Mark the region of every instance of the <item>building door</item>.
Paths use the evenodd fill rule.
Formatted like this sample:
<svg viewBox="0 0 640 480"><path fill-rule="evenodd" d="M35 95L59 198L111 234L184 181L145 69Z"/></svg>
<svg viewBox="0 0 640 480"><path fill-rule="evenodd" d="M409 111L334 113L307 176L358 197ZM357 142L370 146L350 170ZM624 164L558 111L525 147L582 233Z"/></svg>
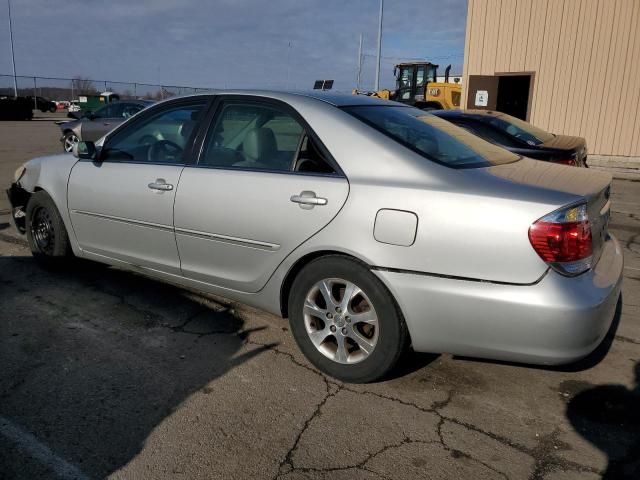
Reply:
<svg viewBox="0 0 640 480"><path fill-rule="evenodd" d="M528 118L528 113L529 95L531 83L531 75L506 75L498 77L498 90L496 110L503 112L526 121Z"/></svg>
<svg viewBox="0 0 640 480"><path fill-rule="evenodd" d="M529 113L529 102L531 83L531 74L515 75L508 74L506 75L469 75L469 93L467 101L467 109L473 109L490 110L503 112L526 121Z"/></svg>
<svg viewBox="0 0 640 480"><path fill-rule="evenodd" d="M469 91L467 103L467 109L496 110L498 91L499 76L471 75L469 77Z"/></svg>

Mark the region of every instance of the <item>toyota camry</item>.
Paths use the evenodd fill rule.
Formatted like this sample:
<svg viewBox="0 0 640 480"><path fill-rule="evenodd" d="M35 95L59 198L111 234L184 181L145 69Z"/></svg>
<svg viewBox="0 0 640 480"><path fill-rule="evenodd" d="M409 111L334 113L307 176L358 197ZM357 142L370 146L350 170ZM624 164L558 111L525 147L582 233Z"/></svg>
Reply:
<svg viewBox="0 0 640 480"><path fill-rule="evenodd" d="M588 355L602 340L611 325L621 286L623 259L617 240L608 232L611 178L608 174L527 159L485 141L443 119L402 104L365 97L324 93L284 93L257 91L225 91L168 100L145 109L96 142L79 142L73 153L33 159L18 169L8 191L16 228L25 235L35 258L45 265L64 265L76 256L128 269L193 289L214 293L288 318L294 338L305 355L320 370L347 382L367 382L386 376L407 348L537 364L564 364Z"/></svg>

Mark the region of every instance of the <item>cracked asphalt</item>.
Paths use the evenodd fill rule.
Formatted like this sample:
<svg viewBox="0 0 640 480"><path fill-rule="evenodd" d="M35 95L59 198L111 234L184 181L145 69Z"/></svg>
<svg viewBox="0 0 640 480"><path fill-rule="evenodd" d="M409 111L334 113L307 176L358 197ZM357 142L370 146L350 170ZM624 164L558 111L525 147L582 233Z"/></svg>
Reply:
<svg viewBox="0 0 640 480"><path fill-rule="evenodd" d="M23 239L9 229L6 198L0 198L0 479L96 478L133 479L193 478L340 479L388 479L447 478L555 480L640 477L640 182L615 180L611 229L625 249L625 278L615 326L597 352L579 363L560 368L543 368L438 355L411 354L390 380L370 385L345 385L315 371L298 350L284 320L224 299L172 286L113 268L83 262L64 272L43 271L34 263ZM15 168L33 155L59 152L57 127L48 119L36 122L0 122L0 183L6 187Z"/></svg>

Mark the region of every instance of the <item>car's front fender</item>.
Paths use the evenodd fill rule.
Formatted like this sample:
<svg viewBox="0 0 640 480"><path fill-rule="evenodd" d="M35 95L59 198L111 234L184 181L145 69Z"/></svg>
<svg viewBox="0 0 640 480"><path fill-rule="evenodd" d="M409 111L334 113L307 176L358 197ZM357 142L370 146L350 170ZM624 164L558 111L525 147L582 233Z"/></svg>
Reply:
<svg viewBox="0 0 640 480"><path fill-rule="evenodd" d="M67 188L70 172L78 159L68 154L34 158L24 165L25 169L20 178L12 184L8 192L12 206L12 210L14 221L21 216L20 211L25 212L27 203L30 195L39 190L43 190L47 192L54 202L65 224L74 253L78 253L77 242L72 228L67 205ZM19 223L15 223L19 230Z"/></svg>

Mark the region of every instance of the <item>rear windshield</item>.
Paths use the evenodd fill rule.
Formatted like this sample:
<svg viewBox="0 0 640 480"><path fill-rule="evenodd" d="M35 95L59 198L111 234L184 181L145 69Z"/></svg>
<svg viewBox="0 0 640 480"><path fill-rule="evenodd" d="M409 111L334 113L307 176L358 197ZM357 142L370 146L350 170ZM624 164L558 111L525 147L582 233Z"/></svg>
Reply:
<svg viewBox="0 0 640 480"><path fill-rule="evenodd" d="M472 168L485 167L517 161L520 157L506 150L485 141L463 129L447 121L415 108L389 105L391 106L358 106L342 107L345 111L401 144L432 161L453 168Z"/></svg>
<svg viewBox="0 0 640 480"><path fill-rule="evenodd" d="M496 113L495 116L486 115L490 124L502 131L531 145L539 145L553 139L554 135L539 128L529 123L512 116L502 113Z"/></svg>

